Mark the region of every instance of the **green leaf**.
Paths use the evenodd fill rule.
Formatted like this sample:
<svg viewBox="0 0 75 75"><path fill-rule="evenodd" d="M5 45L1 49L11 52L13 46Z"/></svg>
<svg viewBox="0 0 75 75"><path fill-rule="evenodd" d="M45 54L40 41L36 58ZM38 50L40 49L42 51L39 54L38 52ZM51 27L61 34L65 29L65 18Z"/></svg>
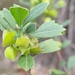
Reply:
<svg viewBox="0 0 75 75"><path fill-rule="evenodd" d="M60 50L60 43L57 41L52 40L54 39L51 39L47 40L43 42L42 42L39 44L41 49L41 53L49 53L54 52Z"/></svg>
<svg viewBox="0 0 75 75"><path fill-rule="evenodd" d="M2 11L0 11L0 25L1 23L0 27L3 31L4 30L9 28L8 23L4 20L2 15Z"/></svg>
<svg viewBox="0 0 75 75"><path fill-rule="evenodd" d="M26 17L29 11L28 10L28 9L18 6L14 6L16 7L10 7L10 11L16 21L19 26L21 26L21 25L23 21Z"/></svg>
<svg viewBox="0 0 75 75"><path fill-rule="evenodd" d="M37 5L31 10L31 11L27 17L24 23L25 26L28 22L29 22L36 18L41 14L44 12L48 5L48 3L41 3Z"/></svg>
<svg viewBox="0 0 75 75"><path fill-rule="evenodd" d="M20 5L14 4L13 3L13 7L20 7ZM10 6L10 8L11 8L11 7Z"/></svg>
<svg viewBox="0 0 75 75"><path fill-rule="evenodd" d="M32 68L33 66L34 68L34 60L32 56L28 55L24 56L23 54L22 57L21 55L18 61L18 65L21 69L22 68L27 71L28 70Z"/></svg>
<svg viewBox="0 0 75 75"><path fill-rule="evenodd" d="M51 22L47 22L43 24L34 32L30 33L31 36L34 36L38 38L46 38L58 36L63 34L61 33L65 30L62 25L59 25L53 21L49 21Z"/></svg>
<svg viewBox="0 0 75 75"><path fill-rule="evenodd" d="M36 29L36 23L33 23L29 25L26 30L27 33L34 32Z"/></svg>
<svg viewBox="0 0 75 75"><path fill-rule="evenodd" d="M68 26L71 21L70 20L69 18L67 21L66 19L66 21L62 23L63 27L64 27Z"/></svg>
<svg viewBox="0 0 75 75"><path fill-rule="evenodd" d="M23 0L19 0L20 4L22 4L24 6L31 7L32 6L30 2L28 1Z"/></svg>
<svg viewBox="0 0 75 75"><path fill-rule="evenodd" d="M6 29L0 25L0 30L3 31Z"/></svg>
<svg viewBox="0 0 75 75"><path fill-rule="evenodd" d="M55 69L56 68L52 69L52 71L56 74L54 75L59 75L64 74L66 73L61 70Z"/></svg>
<svg viewBox="0 0 75 75"><path fill-rule="evenodd" d="M52 71L50 75L57 75Z"/></svg>
<svg viewBox="0 0 75 75"><path fill-rule="evenodd" d="M9 25L13 27L16 26L16 23L13 17L8 9L4 8L2 11L2 15L4 19Z"/></svg>
<svg viewBox="0 0 75 75"><path fill-rule="evenodd" d="M61 61L60 62L60 66L62 67L67 63L63 60Z"/></svg>
<svg viewBox="0 0 75 75"><path fill-rule="evenodd" d="M62 44L61 48L65 48L70 45L70 41L69 40L65 40Z"/></svg>
<svg viewBox="0 0 75 75"><path fill-rule="evenodd" d="M72 57L69 57L67 64L68 71L69 69L70 71L75 64L75 56L70 56Z"/></svg>

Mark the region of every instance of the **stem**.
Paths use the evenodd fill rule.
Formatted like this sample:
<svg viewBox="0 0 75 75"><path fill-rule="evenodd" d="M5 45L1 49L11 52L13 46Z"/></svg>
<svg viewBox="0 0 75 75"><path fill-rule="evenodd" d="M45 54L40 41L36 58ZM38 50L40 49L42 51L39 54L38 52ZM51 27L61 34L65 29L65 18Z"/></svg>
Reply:
<svg viewBox="0 0 75 75"><path fill-rule="evenodd" d="M60 61L63 61L64 60L59 50L57 53L57 54L59 58ZM64 64L63 68L65 72L68 72L67 68L66 68Z"/></svg>
<svg viewBox="0 0 75 75"><path fill-rule="evenodd" d="M70 71L67 69L65 65L63 66L62 66L64 70L66 73L66 75L71 75ZM57 54L59 58L60 61L63 61L64 60L59 50L57 53Z"/></svg>
<svg viewBox="0 0 75 75"><path fill-rule="evenodd" d="M29 69L28 74L29 75L31 75L31 69Z"/></svg>

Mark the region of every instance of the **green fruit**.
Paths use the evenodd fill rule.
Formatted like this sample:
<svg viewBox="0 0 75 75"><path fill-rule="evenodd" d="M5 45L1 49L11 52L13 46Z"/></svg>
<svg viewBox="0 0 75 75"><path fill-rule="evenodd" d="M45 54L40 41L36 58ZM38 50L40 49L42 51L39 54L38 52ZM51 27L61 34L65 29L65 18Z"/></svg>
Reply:
<svg viewBox="0 0 75 75"><path fill-rule="evenodd" d="M49 4L49 0L42 0L42 2L48 2Z"/></svg>
<svg viewBox="0 0 75 75"><path fill-rule="evenodd" d="M37 54L41 52L39 51L41 51L39 46L35 46L30 48L30 52L33 54Z"/></svg>
<svg viewBox="0 0 75 75"><path fill-rule="evenodd" d="M6 48L4 53L5 57L9 59L14 61L14 60L18 54L18 49L17 51L14 47L10 46Z"/></svg>
<svg viewBox="0 0 75 75"><path fill-rule="evenodd" d="M26 48L29 46L30 40L28 37L29 36L23 35L21 37L17 38L15 45L19 47L23 47Z"/></svg>
<svg viewBox="0 0 75 75"><path fill-rule="evenodd" d="M50 9L49 15L55 18L58 16L58 11L56 9L52 9L51 11Z"/></svg>
<svg viewBox="0 0 75 75"><path fill-rule="evenodd" d="M3 33L2 40L3 38L3 46L8 46L14 44L16 40L15 39L14 37L16 36L16 32L15 34L14 32L5 30Z"/></svg>
<svg viewBox="0 0 75 75"><path fill-rule="evenodd" d="M59 8L60 7L64 7L66 4L64 0L60 0L58 3Z"/></svg>
<svg viewBox="0 0 75 75"><path fill-rule="evenodd" d="M50 17L46 17L44 20L44 22L48 22L52 20L51 19Z"/></svg>
<svg viewBox="0 0 75 75"><path fill-rule="evenodd" d="M30 44L34 46L34 45L38 44L38 39L36 37L32 37L31 39L30 37L30 42L31 40Z"/></svg>

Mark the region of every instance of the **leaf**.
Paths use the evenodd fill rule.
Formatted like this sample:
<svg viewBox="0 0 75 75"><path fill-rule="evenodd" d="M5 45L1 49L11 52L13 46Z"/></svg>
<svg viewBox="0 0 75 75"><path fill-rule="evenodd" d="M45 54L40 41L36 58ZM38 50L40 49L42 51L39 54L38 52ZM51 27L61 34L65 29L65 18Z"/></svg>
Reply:
<svg viewBox="0 0 75 75"><path fill-rule="evenodd" d="M31 7L32 6L30 2L28 1L23 0L19 0L20 4L22 4L24 6Z"/></svg>
<svg viewBox="0 0 75 75"><path fill-rule="evenodd" d="M37 5L36 5L28 15L25 21L24 20L24 25L25 25L29 22L36 18L44 12L48 5L48 3L41 3Z"/></svg>
<svg viewBox="0 0 75 75"><path fill-rule="evenodd" d="M61 62L60 60L60 65L61 67L65 66L66 63L63 59Z"/></svg>
<svg viewBox="0 0 75 75"><path fill-rule="evenodd" d="M50 75L57 75L52 71Z"/></svg>
<svg viewBox="0 0 75 75"><path fill-rule="evenodd" d="M30 33L31 36L34 36L38 38L46 38L58 36L63 34L61 33L65 30L62 25L59 25L53 21L49 21L51 22L47 22L43 24L34 32Z"/></svg>
<svg viewBox="0 0 75 75"><path fill-rule="evenodd" d="M4 8L2 11L2 15L4 19L9 25L13 27L14 26L16 26L16 23L13 17L8 9Z"/></svg>
<svg viewBox="0 0 75 75"><path fill-rule="evenodd" d="M1 23L0 27L3 31L4 30L8 28L9 28L8 23L3 19L2 15L2 11L0 11L0 25Z"/></svg>
<svg viewBox="0 0 75 75"><path fill-rule="evenodd" d="M70 56L72 57L69 57L67 64L68 71L69 70L73 69L71 68L74 67L75 63L75 56Z"/></svg>
<svg viewBox="0 0 75 75"><path fill-rule="evenodd" d="M10 7L10 11L16 21L19 26L21 26L21 25L23 21L26 17L27 16L29 11L28 10L28 9L18 6L14 6L16 7Z"/></svg>
<svg viewBox="0 0 75 75"><path fill-rule="evenodd" d="M52 69L52 71L56 74L54 75L59 75L64 74L66 73L61 70L55 69L56 68Z"/></svg>
<svg viewBox="0 0 75 75"><path fill-rule="evenodd" d="M65 48L70 45L70 41L69 40L65 40L62 44L61 48Z"/></svg>
<svg viewBox="0 0 75 75"><path fill-rule="evenodd" d="M0 25L0 30L3 31L6 29Z"/></svg>
<svg viewBox="0 0 75 75"><path fill-rule="evenodd" d="M66 19L66 21L62 23L63 27L65 27L69 25L71 21L70 20L69 18L67 21Z"/></svg>
<svg viewBox="0 0 75 75"><path fill-rule="evenodd" d="M26 30L27 33L34 32L36 29L36 23L33 23L29 25Z"/></svg>
<svg viewBox="0 0 75 75"><path fill-rule="evenodd" d="M23 55L19 57L21 58L18 59L18 65L21 69L22 68L27 71L28 70L32 68L33 66L34 68L34 60L30 55L26 55L26 56Z"/></svg>
<svg viewBox="0 0 75 75"><path fill-rule="evenodd" d="M39 44L41 49L41 53L49 53L54 52L60 50L60 43L57 41L52 40L54 39L51 39L47 40L43 42L42 42Z"/></svg>

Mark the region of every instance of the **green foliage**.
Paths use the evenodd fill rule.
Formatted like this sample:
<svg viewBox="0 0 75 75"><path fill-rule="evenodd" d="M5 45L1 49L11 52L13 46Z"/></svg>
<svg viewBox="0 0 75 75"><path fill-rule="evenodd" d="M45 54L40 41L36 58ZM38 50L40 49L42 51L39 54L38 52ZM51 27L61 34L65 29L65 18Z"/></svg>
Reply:
<svg viewBox="0 0 75 75"><path fill-rule="evenodd" d="M14 30L13 26L14 28L16 24L16 23L13 17L8 9L4 8L1 12L0 10L0 23L2 26L3 31L4 30L9 28L10 26L11 30Z"/></svg>
<svg viewBox="0 0 75 75"><path fill-rule="evenodd" d="M41 54L45 53L49 53L54 52L60 50L60 46L61 46L60 42L56 41L55 41L52 39L47 40L43 42L39 43L37 38L46 38L53 37L57 36L62 35L62 32L65 31L65 30L62 25L59 25L53 21L47 22L43 24L37 29L36 28L36 23L32 23L31 21L43 13L46 8L47 8L48 4L49 3L41 3L36 6L28 13L28 9L27 9L15 4L14 6L10 7L10 12L9 10L5 8L1 11L0 12L0 26L3 32L3 36L2 39L4 43L5 44L7 44L4 46L10 46L5 49L5 54L6 58L13 60L14 60L17 55L18 52L20 52L20 54L21 54L19 59L18 60L18 65L19 67L25 69L23 70L28 70L32 68L34 66L34 62L33 55L36 55L41 53ZM5 31L11 31L7 33ZM13 48L10 47L12 46ZM13 41L14 39L14 43Z"/></svg>
<svg viewBox="0 0 75 75"><path fill-rule="evenodd" d="M29 24L29 25L26 29L26 33L30 33L36 31L36 23L31 23L33 24Z"/></svg>
<svg viewBox="0 0 75 75"><path fill-rule="evenodd" d="M22 68L27 71L28 70L32 68L33 66L34 68L34 60L32 56L28 55L25 56L23 55L19 57L21 58L18 59L18 65L21 69Z"/></svg>
<svg viewBox="0 0 75 75"><path fill-rule="evenodd" d="M69 26L70 20L66 20L66 21L62 23L63 27L66 27L68 24Z"/></svg>
<svg viewBox="0 0 75 75"><path fill-rule="evenodd" d="M8 28L9 28L8 23L4 20L2 16L2 12L0 10L0 25L1 23L0 27L2 31Z"/></svg>
<svg viewBox="0 0 75 75"><path fill-rule="evenodd" d="M71 58L70 56L67 62L67 66L68 70L71 70L72 68L75 64L75 56L71 56Z"/></svg>
<svg viewBox="0 0 75 75"><path fill-rule="evenodd" d="M65 72L57 69L52 69L52 71L51 75L61 75L65 74Z"/></svg>
<svg viewBox="0 0 75 75"><path fill-rule="evenodd" d="M34 36L38 38L46 38L58 36L63 34L62 33L65 29L61 26L63 25L59 25L53 21L49 21L51 22L47 22L43 24L34 32L30 33L31 36Z"/></svg>
<svg viewBox="0 0 75 75"><path fill-rule="evenodd" d="M15 6L11 7L10 10L10 11L13 16L15 19L18 25L21 26L21 25L23 21L26 17L28 13L28 9L18 6L13 7Z"/></svg>
<svg viewBox="0 0 75 75"><path fill-rule="evenodd" d="M61 48L65 48L70 45L70 41L68 40L67 40L63 42Z"/></svg>
<svg viewBox="0 0 75 75"><path fill-rule="evenodd" d="M60 63L60 66L64 66L66 63L63 59Z"/></svg>
<svg viewBox="0 0 75 75"><path fill-rule="evenodd" d="M52 40L54 39L51 39L47 40L43 42L40 43L41 53L49 53L54 52L60 50L60 43L57 41Z"/></svg>
<svg viewBox="0 0 75 75"><path fill-rule="evenodd" d="M21 5L31 7L31 3L27 1L23 0L19 0L20 4L23 4Z"/></svg>
<svg viewBox="0 0 75 75"><path fill-rule="evenodd" d="M24 23L24 25L36 18L41 14L44 12L48 5L48 3L41 3L39 4L33 8L29 14L28 15ZM37 14L36 15L36 13L37 13Z"/></svg>
<svg viewBox="0 0 75 75"><path fill-rule="evenodd" d="M2 12L2 15L4 19L8 24L12 29L14 25L15 27L16 23L13 17L8 9L4 8Z"/></svg>

